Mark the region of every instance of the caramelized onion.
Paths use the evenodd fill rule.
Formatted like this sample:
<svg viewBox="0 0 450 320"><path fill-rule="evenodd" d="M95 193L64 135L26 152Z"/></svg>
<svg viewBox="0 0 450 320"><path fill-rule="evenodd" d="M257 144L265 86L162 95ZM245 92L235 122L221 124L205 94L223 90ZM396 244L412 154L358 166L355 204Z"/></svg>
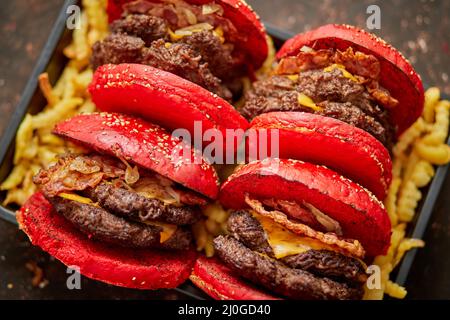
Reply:
<svg viewBox="0 0 450 320"><path fill-rule="evenodd" d="M203 15L207 15L215 13L219 15L223 15L223 8L219 5L213 2L211 3L202 5L202 13Z"/></svg>

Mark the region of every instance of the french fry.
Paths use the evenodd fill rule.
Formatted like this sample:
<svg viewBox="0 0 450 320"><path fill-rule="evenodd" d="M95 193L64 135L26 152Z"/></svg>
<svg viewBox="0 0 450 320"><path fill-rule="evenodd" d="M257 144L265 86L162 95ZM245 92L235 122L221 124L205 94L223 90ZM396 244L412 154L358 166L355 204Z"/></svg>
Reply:
<svg viewBox="0 0 450 320"><path fill-rule="evenodd" d="M415 214L415 210L417 206L419 201L423 197L421 192L414 183L413 181L407 181L400 191L400 196L398 202L397 212L399 221L404 222L411 222Z"/></svg>
<svg viewBox="0 0 450 320"><path fill-rule="evenodd" d="M49 106L53 106L54 105L58 102L59 98L54 94L52 87L49 80L48 73L43 73L38 77L39 82L39 86L41 91L45 97Z"/></svg>
<svg viewBox="0 0 450 320"><path fill-rule="evenodd" d="M407 292L405 288L389 280L386 283L385 289L385 293L394 298L400 299L404 299L407 294Z"/></svg>
<svg viewBox="0 0 450 320"><path fill-rule="evenodd" d="M415 150L419 156L423 159L428 161L432 164L437 165L443 165L447 164L450 160L450 146L444 144L433 146L427 144L420 140L415 145Z"/></svg>
<svg viewBox="0 0 450 320"><path fill-rule="evenodd" d="M417 239L403 239L398 246L397 251L395 255L394 262L394 267L397 266L407 251L408 251L414 248L421 248L425 246L425 244L423 240Z"/></svg>
<svg viewBox="0 0 450 320"><path fill-rule="evenodd" d="M420 160L416 165L414 170L411 176L411 179L417 187L421 188L427 186L431 181L434 176L435 172L434 168L433 167L429 162L422 160Z"/></svg>
<svg viewBox="0 0 450 320"><path fill-rule="evenodd" d="M450 113L449 115L450 101L440 101L436 106L436 120L434 124L430 128L430 133L426 135L422 138L422 142L429 145L437 145L445 143L448 135L449 125L449 119Z"/></svg>
<svg viewBox="0 0 450 320"><path fill-rule="evenodd" d="M397 156L401 156L416 139L421 136L421 134L425 131L426 127L424 120L420 117L409 129L404 132L397 143L394 147L393 149L393 153L397 158Z"/></svg>
<svg viewBox="0 0 450 320"><path fill-rule="evenodd" d="M16 149L14 157L14 164L17 165L19 164L27 147L28 142L33 139L33 117L29 114L27 114L18 129L16 136Z"/></svg>
<svg viewBox="0 0 450 320"><path fill-rule="evenodd" d="M385 206L391 221L392 226L396 226L398 222L397 210L396 206L398 194L402 181L400 178L393 178L392 182L388 191L388 194L385 200Z"/></svg>
<svg viewBox="0 0 450 320"><path fill-rule="evenodd" d="M423 115L425 121L429 123L435 122L434 121L434 116L435 114L434 109L437 102L439 101L440 97L440 91L438 88L434 87L429 89L425 92L425 99Z"/></svg>
<svg viewBox="0 0 450 320"><path fill-rule="evenodd" d="M28 169L28 163L24 161L14 167L7 179L3 181L3 182L0 186L0 190L9 190L15 188L21 184L23 180Z"/></svg>
<svg viewBox="0 0 450 320"><path fill-rule="evenodd" d="M78 62L85 63L87 64L90 52L90 48L87 41L88 26L89 26L88 22L88 18L85 12L82 11L80 21L80 28L76 28L73 33L73 41L75 52L75 60Z"/></svg>

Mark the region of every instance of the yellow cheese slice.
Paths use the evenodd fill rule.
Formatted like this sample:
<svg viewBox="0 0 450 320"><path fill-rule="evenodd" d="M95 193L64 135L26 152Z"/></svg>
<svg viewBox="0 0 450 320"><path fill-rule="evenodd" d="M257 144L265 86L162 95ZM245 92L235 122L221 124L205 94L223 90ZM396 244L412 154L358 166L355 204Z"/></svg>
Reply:
<svg viewBox="0 0 450 320"><path fill-rule="evenodd" d="M150 221L152 222L145 222L145 224L153 226L157 226L162 228L163 229L160 234L160 243L162 243L166 241L173 235L177 228L177 226L172 224Z"/></svg>
<svg viewBox="0 0 450 320"><path fill-rule="evenodd" d="M358 81L351 73L346 70L344 65L338 64L333 64L325 68L324 69L325 72L330 72L336 69L340 69L343 75L343 76L355 82L359 82Z"/></svg>
<svg viewBox="0 0 450 320"><path fill-rule="evenodd" d="M302 93L298 93L298 103L303 106L307 107L315 111L321 111L322 109L321 107L317 106L311 98L306 95Z"/></svg>
<svg viewBox="0 0 450 320"><path fill-rule="evenodd" d="M169 239L174 233L178 227L175 225L159 222L155 222L151 221L153 222L144 222L148 225L152 225L161 227L163 229L160 234L160 243L162 243ZM90 198L85 197L72 193L61 193L57 195L62 198L81 203L86 204L93 205L97 206L97 204L93 202Z"/></svg>
<svg viewBox="0 0 450 320"><path fill-rule="evenodd" d="M333 247L314 239L300 236L284 228L280 225L276 223L271 219L263 216L253 211L252 212L253 216L258 220L268 236L268 242L272 249L276 258L280 259L287 256L303 253L311 249L318 250L328 250L335 251Z"/></svg>
<svg viewBox="0 0 450 320"><path fill-rule="evenodd" d="M90 198L84 197L76 194L70 193L62 193L58 194L59 197L73 201L85 204L89 204L93 205L94 203Z"/></svg>

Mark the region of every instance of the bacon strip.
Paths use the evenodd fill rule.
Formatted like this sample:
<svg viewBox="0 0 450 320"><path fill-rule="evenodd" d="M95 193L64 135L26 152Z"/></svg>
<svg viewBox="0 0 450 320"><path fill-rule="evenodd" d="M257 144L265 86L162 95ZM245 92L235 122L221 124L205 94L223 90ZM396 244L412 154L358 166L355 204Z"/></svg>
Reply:
<svg viewBox="0 0 450 320"><path fill-rule="evenodd" d="M275 222L278 223L287 229L299 235L306 236L320 241L335 248L339 252L353 257L363 259L365 252L360 242L356 240L339 239L335 233L323 233L315 230L308 226L301 223L291 221L284 213L276 210L270 211L265 210L261 202L257 200L251 199L246 194L245 199L246 203L254 210L261 215L271 219Z"/></svg>
<svg viewBox="0 0 450 320"><path fill-rule="evenodd" d="M347 71L356 76L361 84L365 84L368 91L375 101L387 108L392 108L398 105L398 100L391 96L387 90L381 87L378 82L380 76L381 68L380 63L375 56L366 54L359 51L354 52L353 48L349 47L344 51L333 51L329 49L314 50L308 51L300 51L297 56L286 57L281 59L275 71L276 75L293 75L305 71L324 68L333 64L343 65Z"/></svg>

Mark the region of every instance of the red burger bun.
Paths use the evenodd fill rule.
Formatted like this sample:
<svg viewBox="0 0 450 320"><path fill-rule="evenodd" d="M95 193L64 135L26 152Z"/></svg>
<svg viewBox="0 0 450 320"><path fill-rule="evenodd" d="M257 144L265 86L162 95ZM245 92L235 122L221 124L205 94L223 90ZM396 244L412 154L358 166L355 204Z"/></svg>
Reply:
<svg viewBox="0 0 450 320"><path fill-rule="evenodd" d="M393 125L397 127L397 134L398 136L413 124L422 113L424 102L424 88L420 77L416 72L408 60L397 50L383 40L372 34L353 26L345 25L329 24L307 32L298 35L288 40L279 51L276 58L281 59L288 56L294 56L298 54L302 47L306 46L316 49L326 49L331 48L343 51L350 47L367 54L374 55L380 62L381 69L380 78L380 85L388 90L393 97L399 101L399 105L389 110Z"/></svg>
<svg viewBox="0 0 450 320"><path fill-rule="evenodd" d="M259 156L258 148L260 139L264 139L267 133L267 141L268 155L271 155L271 130L278 130L279 137L278 144L279 158L286 159L296 159L324 165L359 183L374 193L380 200L384 199L392 179L392 162L388 151L378 140L365 131L341 121L331 118L303 112L272 112L259 115L250 123L250 129L256 132L258 139L248 139L248 150ZM264 160L260 158L255 160Z"/></svg>
<svg viewBox="0 0 450 320"><path fill-rule="evenodd" d="M181 253L174 251L132 249L109 246L100 242L93 241L79 231L69 222L54 211L52 206L45 198L42 193L34 193L18 212L17 217L20 227L28 236L33 244L40 247L67 266L79 268L79 272L86 277L113 285L129 288L140 289L150 289L175 288L186 280L189 276L196 259L196 252L192 250Z"/></svg>
<svg viewBox="0 0 450 320"><path fill-rule="evenodd" d="M144 121L138 118L116 113L95 113L91 114L81 114L59 123L54 128L53 133L76 144L92 149L100 153L123 158L143 168L151 170L205 196L214 199L218 196L219 182L215 169L202 158L200 163L194 162L194 150L189 146L184 145L186 152L180 153L181 141L172 137L165 130L158 126Z"/></svg>
<svg viewBox="0 0 450 320"><path fill-rule="evenodd" d="M323 166L308 163L296 160L288 160L268 158L262 161L256 161L238 168L222 186L219 195L219 201L224 207L237 210L244 209L248 207L245 201L245 195L257 200L270 199L307 202L340 223L343 233L343 237L360 241L365 250L368 257L386 254L390 242L391 224L387 213L382 203L370 192L352 181Z"/></svg>
<svg viewBox="0 0 450 320"><path fill-rule="evenodd" d="M256 288L233 273L232 271L216 258L207 258L203 256L199 256L195 263L190 279L193 283L211 297L217 300L273 300L280 299L263 292Z"/></svg>
<svg viewBox="0 0 450 320"><path fill-rule="evenodd" d="M226 129L236 129L246 130L249 124L247 120L227 102L218 96L191 82L171 73L145 65L135 64L125 64L113 65L109 64L99 67L94 74L94 78L89 87L89 91L98 109L108 112L119 112L139 116L149 121L156 123L169 130L175 130L180 128L187 129L193 137L197 134L194 129L194 122L199 121L202 125L202 133L209 129L218 129L226 138Z"/></svg>

